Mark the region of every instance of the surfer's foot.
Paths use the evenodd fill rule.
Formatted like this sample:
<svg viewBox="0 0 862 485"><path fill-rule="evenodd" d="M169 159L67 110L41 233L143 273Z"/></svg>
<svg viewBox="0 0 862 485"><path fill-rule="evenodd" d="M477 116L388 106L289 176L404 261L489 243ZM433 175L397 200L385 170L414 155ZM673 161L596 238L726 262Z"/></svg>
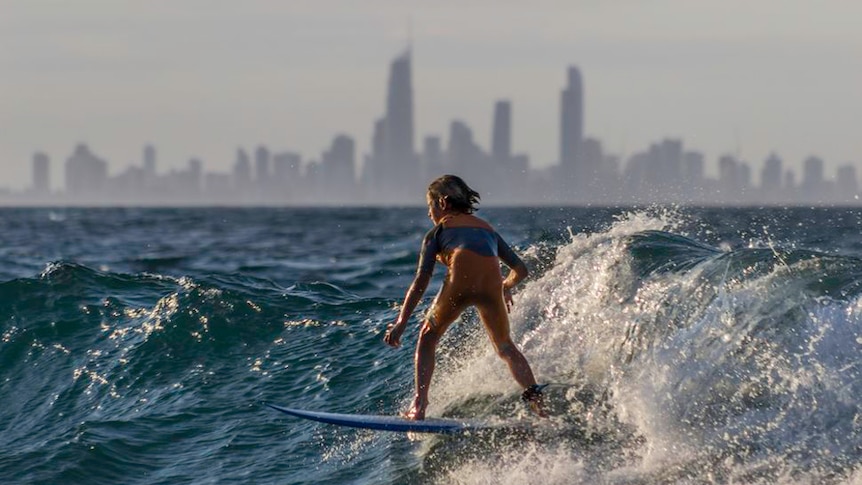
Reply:
<svg viewBox="0 0 862 485"><path fill-rule="evenodd" d="M544 409L544 403L542 390L546 385L533 384L525 389L521 396L521 400L527 404L532 412L538 416L544 418L548 417Z"/></svg>
<svg viewBox="0 0 862 485"><path fill-rule="evenodd" d="M424 420L425 416L425 408L427 407L427 403L420 402L419 398L415 397L409 410L402 415L407 419L414 420Z"/></svg>

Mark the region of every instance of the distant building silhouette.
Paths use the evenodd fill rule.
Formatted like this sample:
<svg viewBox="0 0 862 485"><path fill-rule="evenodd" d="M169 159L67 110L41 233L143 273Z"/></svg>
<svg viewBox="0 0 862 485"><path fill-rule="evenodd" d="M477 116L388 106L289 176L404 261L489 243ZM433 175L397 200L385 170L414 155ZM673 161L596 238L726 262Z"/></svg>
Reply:
<svg viewBox="0 0 862 485"><path fill-rule="evenodd" d="M240 193L248 193L252 186L252 173L251 162L249 156L245 150L241 148L239 148L236 155L236 159L233 170L233 174L234 190Z"/></svg>
<svg viewBox="0 0 862 485"><path fill-rule="evenodd" d="M584 105L583 84L581 74L577 67L571 66L568 70L567 87L562 91L561 98L560 150L560 164L568 171L578 175L579 152L584 135Z"/></svg>
<svg viewBox="0 0 862 485"><path fill-rule="evenodd" d="M685 188L684 200L695 201L702 199L705 186L705 172L704 155L696 151L687 151L683 153L682 178L682 183Z"/></svg>
<svg viewBox="0 0 862 485"><path fill-rule="evenodd" d="M297 202L301 201L302 196L301 192L302 180L300 180L301 174L301 163L302 159L299 154L291 152L277 154L273 156L273 183L276 189L272 199L277 202Z"/></svg>
<svg viewBox="0 0 862 485"><path fill-rule="evenodd" d="M342 134L334 137L331 148L322 154L321 165L321 175L326 182L325 203L349 203L354 201L356 197L355 190L356 179L355 174L355 142L351 137Z"/></svg>
<svg viewBox="0 0 862 485"><path fill-rule="evenodd" d="M73 153L67 160L65 166L65 184L67 192L76 200L82 202L97 202L102 199L107 188L108 174L107 162L94 155L85 144L79 144Z"/></svg>
<svg viewBox="0 0 862 485"><path fill-rule="evenodd" d="M780 157L776 153L771 153L765 161L761 171L760 184L763 198L765 202L779 202L781 195L782 185L783 163Z"/></svg>
<svg viewBox="0 0 862 485"><path fill-rule="evenodd" d="M803 164L803 173L800 188L802 200L809 202L815 202L821 199L825 191L824 164L823 160L815 156L811 156L806 158Z"/></svg>
<svg viewBox="0 0 862 485"><path fill-rule="evenodd" d="M859 189L857 179L856 168L852 165L849 164L838 167L836 174L836 202L843 204L854 203L859 203Z"/></svg>
<svg viewBox="0 0 862 485"><path fill-rule="evenodd" d="M500 100L495 103L493 119L493 123L491 147L491 155L497 161L506 161L511 158L511 103L507 100Z"/></svg>
<svg viewBox="0 0 862 485"><path fill-rule="evenodd" d="M375 124L372 154L367 158L362 179L368 196L372 196L375 201L385 203L403 203L415 199L417 190L421 186L419 182L419 166L414 147L414 124L411 52L407 50L393 61L391 65L387 91L385 116Z"/></svg>
<svg viewBox="0 0 862 485"><path fill-rule="evenodd" d="M50 191L50 160L48 156L41 152L36 152L33 157L32 174L33 178L32 182L34 195L47 195Z"/></svg>
<svg viewBox="0 0 862 485"><path fill-rule="evenodd" d="M422 193L430 180L446 172L463 176L492 204L617 205L665 203L684 204L860 204L856 167L851 163L838 167L834 179L825 177L825 161L813 155L804 161L800 181L775 153L769 155L759 173L759 187L752 184L752 168L736 155L723 155L718 161L718 177L706 176L704 154L685 148L682 139L665 138L623 159L608 153L601 140L584 135L584 83L578 67L568 67L566 85L561 92L559 158L544 169L531 169L528 155L513 153L513 103L507 99L495 100L492 113L490 149L485 151L475 140L473 129L460 119L451 121L447 136L424 136L421 154L414 151L414 113L411 52L407 50L392 61L389 72L384 115L375 121L370 151L365 155L359 180L355 141L347 134L337 134L318 159L303 165L301 155L291 152L273 154L262 144L255 150L253 162L243 147L237 149L234 165L225 173L205 173L203 162L193 157L184 169L173 169L164 174L157 173L156 146L144 145L142 165L132 165L111 178L107 162L94 155L85 144L79 144L65 162L65 190L54 194L50 189L50 162L47 154L35 153L32 160L32 188L19 196L18 202L41 204L141 204L145 205L250 204L306 205L325 204L422 204ZM15 201L15 195L0 189L0 202Z"/></svg>
<svg viewBox="0 0 862 485"><path fill-rule="evenodd" d="M267 184L270 179L270 152L264 145L259 145L255 152L255 180L259 190L264 190L267 188Z"/></svg>

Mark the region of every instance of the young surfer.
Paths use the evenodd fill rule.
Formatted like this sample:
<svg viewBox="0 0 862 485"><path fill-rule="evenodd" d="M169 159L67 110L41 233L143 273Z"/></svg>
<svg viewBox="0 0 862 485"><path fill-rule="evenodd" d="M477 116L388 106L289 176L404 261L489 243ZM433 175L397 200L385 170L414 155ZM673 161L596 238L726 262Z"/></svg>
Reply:
<svg viewBox="0 0 862 485"><path fill-rule="evenodd" d="M468 306L475 306L498 355L506 362L516 382L524 388L522 399L530 404L533 411L543 417L541 388L537 383L526 359L511 339L508 316L512 302L511 289L527 276L528 271L523 262L487 222L473 215L480 196L459 177L445 174L431 183L427 191L428 215L434 225L423 240L417 273L406 295L398 317L395 322L389 325L384 340L389 346L398 347L408 321L428 286L436 260L447 266L447 274L440 290L427 314L421 327L415 355L415 396L406 417L416 420L424 419L427 405L429 388L435 364L435 349L443 334ZM506 278L501 275L500 260L511 269Z"/></svg>

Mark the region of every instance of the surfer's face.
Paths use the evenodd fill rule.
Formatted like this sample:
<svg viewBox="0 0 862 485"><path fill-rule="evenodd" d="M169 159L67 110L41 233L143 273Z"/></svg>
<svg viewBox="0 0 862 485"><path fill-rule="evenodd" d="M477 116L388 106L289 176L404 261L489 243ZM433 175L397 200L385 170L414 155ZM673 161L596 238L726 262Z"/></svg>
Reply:
<svg viewBox="0 0 862 485"><path fill-rule="evenodd" d="M431 220L435 225L438 224L445 214L445 211L443 207L445 203L444 201L435 199L429 194L426 198L428 206L428 215Z"/></svg>

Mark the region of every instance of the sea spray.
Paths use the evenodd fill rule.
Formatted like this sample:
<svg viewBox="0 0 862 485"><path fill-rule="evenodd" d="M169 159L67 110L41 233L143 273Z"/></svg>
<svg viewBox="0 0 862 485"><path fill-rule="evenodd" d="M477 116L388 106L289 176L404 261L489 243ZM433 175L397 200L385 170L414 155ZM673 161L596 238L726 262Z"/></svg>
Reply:
<svg viewBox="0 0 862 485"><path fill-rule="evenodd" d="M595 483L597 476L610 483L672 483L682 480L724 481L823 480L838 478L853 471L862 444L856 395L862 388L856 356L861 349L858 281L860 260L795 249L713 248L677 234L662 232L674 222L640 215L619 221L603 233L581 236L557 249L553 265L518 292L511 326L538 375L562 386L549 392L556 412L565 414L550 419L560 427L580 426L549 441L531 441L528 447L501 442L477 460L466 460L445 473L444 483L504 483L506 477L526 477L521 483ZM466 394L496 396L491 402L511 409L516 393L504 366L475 332L474 344L483 347L444 371L432 393L450 411ZM535 467L536 462L557 465ZM473 316L464 324L477 324ZM558 459L562 448L567 460Z"/></svg>

